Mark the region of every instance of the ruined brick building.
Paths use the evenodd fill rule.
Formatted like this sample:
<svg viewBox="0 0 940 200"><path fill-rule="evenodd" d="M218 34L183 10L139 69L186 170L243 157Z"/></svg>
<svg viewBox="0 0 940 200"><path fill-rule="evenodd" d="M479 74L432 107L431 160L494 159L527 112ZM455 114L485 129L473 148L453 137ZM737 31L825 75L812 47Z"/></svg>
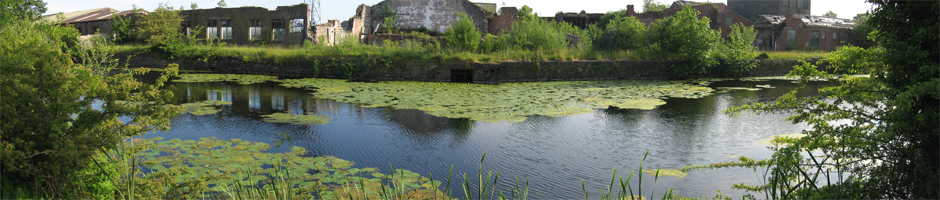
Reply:
<svg viewBox="0 0 940 200"><path fill-rule="evenodd" d="M855 28L855 24L852 20L802 14L788 14L786 15L761 15L761 17L755 24L755 29L759 31L755 44L762 50L775 50L779 51L794 50L833 50L837 47L848 44L856 45L857 43L851 31Z"/></svg>
<svg viewBox="0 0 940 200"><path fill-rule="evenodd" d="M250 44L254 42L263 40L270 41L270 44L301 44L306 40L314 40L308 32L309 7L306 3L292 6L278 6L275 11L260 7L219 8L188 10L181 11L180 14L183 18L180 32L187 34L193 34L192 28L203 27L198 38L214 39L231 44Z"/></svg>

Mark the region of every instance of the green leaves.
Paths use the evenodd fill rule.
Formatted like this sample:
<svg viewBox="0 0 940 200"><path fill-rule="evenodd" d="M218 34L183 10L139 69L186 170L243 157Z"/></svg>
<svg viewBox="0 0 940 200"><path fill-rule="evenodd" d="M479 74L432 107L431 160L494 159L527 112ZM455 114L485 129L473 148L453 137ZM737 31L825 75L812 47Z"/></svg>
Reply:
<svg viewBox="0 0 940 200"><path fill-rule="evenodd" d="M236 82L244 85L251 84L260 83L277 79L275 76L261 75L234 74L233 74L182 74L177 77L180 78L172 81L177 82L223 82L221 81Z"/></svg>
<svg viewBox="0 0 940 200"><path fill-rule="evenodd" d="M294 115L287 113L275 113L268 115L261 115L264 117L264 121L268 122L279 123L287 123L299 125L319 125L328 124L332 118L321 115Z"/></svg>
<svg viewBox="0 0 940 200"><path fill-rule="evenodd" d="M513 83L494 85L450 83L414 82L389 82L367 83L328 79L290 79L280 81L282 86L307 88L314 91L316 97L344 102L365 104L369 107L389 107L397 109L417 109L436 116L452 118L468 118L472 120L492 122L507 121L521 121L532 115L559 116L574 115L593 112L592 109L605 109L613 107L625 109L652 109L665 103L662 99L667 97L690 98L698 98L711 94L711 88L674 81L640 80L618 81L585 81Z"/></svg>
<svg viewBox="0 0 940 200"><path fill-rule="evenodd" d="M448 28L444 35L448 45L463 51L476 51L480 43L481 35L474 25L473 19L470 19L465 13L461 13L457 12L458 20Z"/></svg>

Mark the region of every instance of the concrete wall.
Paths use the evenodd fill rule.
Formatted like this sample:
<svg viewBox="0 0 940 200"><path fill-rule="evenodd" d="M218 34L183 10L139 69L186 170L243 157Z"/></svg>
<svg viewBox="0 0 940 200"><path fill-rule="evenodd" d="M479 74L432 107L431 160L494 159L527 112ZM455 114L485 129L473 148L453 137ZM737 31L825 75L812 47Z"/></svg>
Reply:
<svg viewBox="0 0 940 200"><path fill-rule="evenodd" d="M310 77L397 80L408 80L450 82L457 73L472 73L472 83L488 83L534 81L596 80L615 79L646 79L669 78L671 70L670 66L680 64L674 61L641 60L609 61L529 61L494 63L444 62L436 61L410 61L379 59L329 59L313 60L305 63L285 64L281 65L255 62L248 63L236 58L213 58L205 62L194 59L165 60L153 55L137 55L132 58L128 66L137 67L165 68L169 63L178 63L182 69L212 71L216 73L255 74L275 75L285 78L303 78ZM796 60L759 60L758 67L745 74L745 76L774 76L786 74L801 62ZM710 74L695 74L690 77L719 77L717 73ZM127 62L126 55L115 55L121 60L122 64Z"/></svg>
<svg viewBox="0 0 940 200"><path fill-rule="evenodd" d="M371 7L371 27L375 27L383 21L384 16L383 11L386 7L391 10L397 12L399 18L397 22L399 27L412 29L419 28L423 26L432 31L445 32L450 25L457 21L457 13L465 13L473 20L476 27L481 33L486 33L487 29L487 12L482 8L477 5L466 0L385 0Z"/></svg>
<svg viewBox="0 0 940 200"><path fill-rule="evenodd" d="M269 10L265 8L257 7L225 8L220 8L189 10L180 11L180 15L183 16L183 21L188 21L194 29L198 25L205 28L201 29L199 38L208 38L206 28L214 28L219 30L218 33L221 34L222 20L231 20L232 38L221 41L230 44L251 44L249 20L260 20L262 33L273 30L273 28L285 28L284 41L276 41L272 40L270 44L302 44L304 40L311 40L307 33L309 24L308 19L308 6L305 4L290 6L280 6L275 10ZM304 21L301 30L297 32L291 32L290 22L294 19L301 19ZM283 27L273 27L272 22L276 19L283 20ZM212 27L207 27L208 20L216 20L216 26ZM274 37L262 35L262 37Z"/></svg>

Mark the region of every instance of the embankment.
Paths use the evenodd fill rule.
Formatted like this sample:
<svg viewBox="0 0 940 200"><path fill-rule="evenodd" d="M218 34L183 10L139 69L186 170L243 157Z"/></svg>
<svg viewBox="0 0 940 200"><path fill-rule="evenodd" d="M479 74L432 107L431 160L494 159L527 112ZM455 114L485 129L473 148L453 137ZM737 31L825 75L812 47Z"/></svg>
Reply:
<svg viewBox="0 0 940 200"><path fill-rule="evenodd" d="M178 63L181 69L190 70L211 71L217 73L256 74L273 75L286 78L307 78L311 77L392 80L402 80L487 83L537 81L592 80L627 79L648 79L669 78L672 71L671 66L682 64L676 61L650 60L610 60L588 61L520 61L492 63L459 62L419 60L397 60L380 58L340 59L333 58L315 59L302 63L281 64L261 62L246 62L237 58L213 58L205 60L182 58L172 60L161 58L154 54L136 54L128 62L127 55L116 55L122 64L128 64L132 67L162 68L171 63ZM793 69L792 66L801 64L799 60L757 60L757 67L744 74L744 76L775 76L784 75ZM718 72L691 75L691 77L721 77Z"/></svg>

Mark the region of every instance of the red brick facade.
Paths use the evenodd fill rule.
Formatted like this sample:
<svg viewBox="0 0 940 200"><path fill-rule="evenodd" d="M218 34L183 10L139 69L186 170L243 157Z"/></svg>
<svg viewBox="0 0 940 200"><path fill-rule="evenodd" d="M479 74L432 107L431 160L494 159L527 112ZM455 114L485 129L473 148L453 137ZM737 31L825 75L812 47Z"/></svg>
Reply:
<svg viewBox="0 0 940 200"><path fill-rule="evenodd" d="M778 31L775 45L770 45L762 46L761 49L774 49L778 51L797 50L833 50L837 47L848 44L855 44L850 33L854 27L854 23L850 20L798 14L789 14L785 16L786 18L786 26L773 31ZM757 39L769 39L767 38L760 38L774 33L762 34L771 30L761 30L761 36Z"/></svg>

